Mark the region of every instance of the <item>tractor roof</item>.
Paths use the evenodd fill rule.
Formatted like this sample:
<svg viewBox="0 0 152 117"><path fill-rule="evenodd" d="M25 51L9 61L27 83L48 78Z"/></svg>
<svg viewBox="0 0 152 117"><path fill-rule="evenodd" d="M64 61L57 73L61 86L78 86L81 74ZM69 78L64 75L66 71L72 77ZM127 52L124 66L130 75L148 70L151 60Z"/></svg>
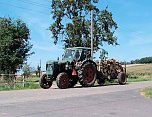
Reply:
<svg viewBox="0 0 152 117"><path fill-rule="evenodd" d="M79 49L90 49L92 48L84 47L72 47L70 48L65 48L68 49L74 49L72 50Z"/></svg>

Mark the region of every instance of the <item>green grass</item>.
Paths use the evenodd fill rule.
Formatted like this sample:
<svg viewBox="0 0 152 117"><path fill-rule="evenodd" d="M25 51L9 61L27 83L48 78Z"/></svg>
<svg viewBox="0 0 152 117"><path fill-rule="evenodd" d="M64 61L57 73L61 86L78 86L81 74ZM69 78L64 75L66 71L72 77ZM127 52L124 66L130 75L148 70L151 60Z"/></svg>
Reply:
<svg viewBox="0 0 152 117"><path fill-rule="evenodd" d="M144 95L148 97L152 98L152 87L149 87L142 90L143 93L144 91Z"/></svg>
<svg viewBox="0 0 152 117"><path fill-rule="evenodd" d="M141 78L127 78L127 82L135 82L148 81L152 81L152 78L143 78L139 77Z"/></svg>
<svg viewBox="0 0 152 117"><path fill-rule="evenodd" d="M36 89L40 88L39 83L29 82L31 83L25 83L23 86L23 83L16 83L15 85L11 85L11 86L6 84L0 85L0 91L4 91L13 90L18 90L31 89Z"/></svg>
<svg viewBox="0 0 152 117"><path fill-rule="evenodd" d="M19 78L17 78L15 82L17 83L13 83L13 82L10 84L7 83L7 81L3 80L0 81L0 91L14 90L18 90L31 89L36 89L40 88L39 82L39 78L37 77L33 77L25 78L24 83L23 85L23 78L21 77Z"/></svg>

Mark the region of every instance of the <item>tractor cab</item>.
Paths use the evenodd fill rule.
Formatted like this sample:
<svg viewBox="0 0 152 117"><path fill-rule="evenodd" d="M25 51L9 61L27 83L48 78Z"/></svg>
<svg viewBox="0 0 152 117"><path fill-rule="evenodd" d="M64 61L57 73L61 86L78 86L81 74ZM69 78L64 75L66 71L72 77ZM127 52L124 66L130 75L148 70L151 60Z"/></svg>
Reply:
<svg viewBox="0 0 152 117"><path fill-rule="evenodd" d="M64 54L62 59L65 60L69 60L82 61L88 59L92 58L91 57L91 49L90 48L82 47L75 47L73 48L68 48L65 50L65 54Z"/></svg>

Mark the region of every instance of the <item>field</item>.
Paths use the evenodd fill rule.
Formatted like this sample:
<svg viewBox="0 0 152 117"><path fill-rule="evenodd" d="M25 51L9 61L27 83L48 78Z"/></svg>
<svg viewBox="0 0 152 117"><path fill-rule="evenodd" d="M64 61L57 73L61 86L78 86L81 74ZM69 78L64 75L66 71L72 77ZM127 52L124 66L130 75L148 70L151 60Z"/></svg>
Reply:
<svg viewBox="0 0 152 117"><path fill-rule="evenodd" d="M152 64L135 64L131 65L127 65L127 72L130 73L135 73L148 74L152 74Z"/></svg>
<svg viewBox="0 0 152 117"><path fill-rule="evenodd" d="M139 81L145 81L152 80L152 64L135 64L131 65L128 65L126 66L127 68L128 81L130 82Z"/></svg>

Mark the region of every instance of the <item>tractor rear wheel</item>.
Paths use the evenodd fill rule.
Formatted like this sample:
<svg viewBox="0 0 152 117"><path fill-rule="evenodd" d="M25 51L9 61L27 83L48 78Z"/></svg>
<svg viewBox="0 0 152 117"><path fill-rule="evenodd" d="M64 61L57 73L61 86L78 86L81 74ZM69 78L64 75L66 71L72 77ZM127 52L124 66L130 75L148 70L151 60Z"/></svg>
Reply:
<svg viewBox="0 0 152 117"><path fill-rule="evenodd" d="M124 72L120 72L118 75L118 81L120 85L125 85L127 81L126 74Z"/></svg>
<svg viewBox="0 0 152 117"><path fill-rule="evenodd" d="M82 86L86 87L95 85L94 84L96 79L96 72L97 72L95 64L90 62L86 62L81 68L82 69L78 71L79 77L79 82Z"/></svg>
<svg viewBox="0 0 152 117"><path fill-rule="evenodd" d="M51 87L52 85L52 81L47 81L47 76L48 75L44 74L40 77L40 82L39 80L40 85L43 89L47 89Z"/></svg>
<svg viewBox="0 0 152 117"><path fill-rule="evenodd" d="M64 89L68 88L69 84L69 78L67 73L63 72L64 73L59 73L56 80L57 85L60 89Z"/></svg>

